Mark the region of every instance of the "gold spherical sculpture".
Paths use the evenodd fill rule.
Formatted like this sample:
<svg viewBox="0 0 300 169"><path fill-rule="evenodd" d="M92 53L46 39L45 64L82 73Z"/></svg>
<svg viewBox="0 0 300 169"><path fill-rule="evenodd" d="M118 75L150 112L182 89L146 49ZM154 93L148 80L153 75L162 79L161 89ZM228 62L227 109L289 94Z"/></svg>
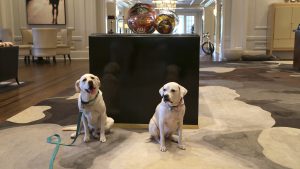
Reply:
<svg viewBox="0 0 300 169"><path fill-rule="evenodd" d="M155 27L158 32L162 34L171 34L174 30L176 27L178 23L178 18L176 14L172 11L168 10L162 10L159 15L156 17L155 22Z"/></svg>

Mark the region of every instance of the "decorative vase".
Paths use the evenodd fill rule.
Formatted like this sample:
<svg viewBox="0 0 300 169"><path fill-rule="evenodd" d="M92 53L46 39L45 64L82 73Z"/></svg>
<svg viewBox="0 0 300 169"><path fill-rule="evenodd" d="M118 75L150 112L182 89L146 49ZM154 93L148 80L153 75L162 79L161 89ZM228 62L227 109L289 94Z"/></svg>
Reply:
<svg viewBox="0 0 300 169"><path fill-rule="evenodd" d="M155 23L155 27L158 32L162 34L171 34L175 29L179 22L179 20L177 16L173 11L169 10L162 10L156 18Z"/></svg>
<svg viewBox="0 0 300 169"><path fill-rule="evenodd" d="M155 30L155 12L150 4L140 3L136 3L133 7L129 9L128 14L128 26L134 33L145 34L150 34L154 32Z"/></svg>

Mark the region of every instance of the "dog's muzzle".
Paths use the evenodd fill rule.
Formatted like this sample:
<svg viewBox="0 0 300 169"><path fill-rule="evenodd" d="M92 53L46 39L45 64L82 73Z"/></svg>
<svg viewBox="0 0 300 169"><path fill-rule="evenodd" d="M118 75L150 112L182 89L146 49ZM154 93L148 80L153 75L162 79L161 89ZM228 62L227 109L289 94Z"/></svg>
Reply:
<svg viewBox="0 0 300 169"><path fill-rule="evenodd" d="M164 102L168 102L172 103L169 97L169 95L164 95L163 98Z"/></svg>
<svg viewBox="0 0 300 169"><path fill-rule="evenodd" d="M92 81L88 81L88 87L90 88L84 90L89 93L93 93L95 90L95 89L94 85Z"/></svg>

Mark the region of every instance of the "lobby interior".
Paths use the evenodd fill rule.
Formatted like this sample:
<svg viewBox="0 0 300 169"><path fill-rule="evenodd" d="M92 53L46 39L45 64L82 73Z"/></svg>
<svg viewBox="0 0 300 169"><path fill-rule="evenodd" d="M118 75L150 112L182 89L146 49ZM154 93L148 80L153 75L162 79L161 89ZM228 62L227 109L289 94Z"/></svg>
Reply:
<svg viewBox="0 0 300 169"><path fill-rule="evenodd" d="M81 134L74 145L69 147L61 146L54 163L54 168L74 168L78 169L91 168L124 169L132 168L159 169L163 168L212 169L245 169L249 168L270 169L283 169L287 168L300 169L300 59L300 41L300 32L295 31L300 23L300 2L296 0L175 0L165 4L164 8L172 10L176 13L179 22L172 35L163 35L155 32L144 37L183 36L199 38L197 51L186 51L186 45L176 48L166 48L163 52L170 50L177 64L177 56L184 67L177 68L179 81L189 87L196 83L197 88L190 89L185 99L186 106L194 105L188 102L197 95L197 119L189 115L191 109L187 109L183 133L183 140L187 150L180 150L175 142L167 141L167 152L161 152L158 143L149 140L148 123L131 120L134 116L124 114L119 122L117 117L112 131L107 134L107 142L101 143L96 139L92 139L89 143L85 143ZM139 37L127 26L128 10L137 3L149 3L156 11L161 1L153 0L59 0L58 14L52 11L52 6L49 0L0 0L0 41L10 42L19 47L16 65L7 64L10 61L0 47L0 90L0 168L10 169L21 168L47 168L55 146L46 142L47 137L55 133L61 135L63 144L73 142L69 135L75 131L64 131L75 126L78 114L77 100L79 95L74 88L74 83L85 73L93 72L95 67L101 67L101 61L92 59L107 52L100 46L97 54L93 51L96 47L91 44L90 36L97 34L112 37ZM164 83L157 83L161 64L154 55L156 47L152 52L141 54L148 58L138 59L137 63L152 63L134 67L141 73L135 73L128 79L122 76L122 65L118 69L120 75L118 80L111 77L111 70L104 69L105 74L100 74L101 83L109 78L113 85L125 85L114 91L103 84L99 90L111 92L112 97L104 96L107 107L115 103L113 96L125 96L125 100L119 99L117 104L124 108L136 107L138 118L148 118L148 109L155 111L155 107L161 99L158 90ZM34 41L31 36L31 43L25 44L24 30L28 32L40 29L56 29L54 40L57 45L55 57L33 57ZM211 55L205 54L201 45L206 41L202 36L208 32L215 51ZM115 44L111 46L103 45L115 54L127 55L128 44ZM3 74L17 65L17 77L2 79ZM133 79L143 73L145 78L139 82ZM148 98L152 99L149 104L138 105ZM299 32L299 44L295 43L295 35ZM197 60L189 55L197 52ZM172 56L168 56L165 61L172 60ZM190 74L196 64L197 70ZM119 59L120 63L127 64L127 62ZM142 102L132 104L133 100ZM43 11L49 11L44 16ZM28 48L29 54L24 53ZM144 51L144 46L139 52Z"/></svg>

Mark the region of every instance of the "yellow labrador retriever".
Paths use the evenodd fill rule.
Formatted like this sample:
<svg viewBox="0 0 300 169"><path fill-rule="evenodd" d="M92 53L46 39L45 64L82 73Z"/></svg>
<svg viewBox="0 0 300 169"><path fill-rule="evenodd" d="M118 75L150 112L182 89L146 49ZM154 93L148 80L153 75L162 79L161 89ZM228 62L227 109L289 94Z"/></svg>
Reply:
<svg viewBox="0 0 300 169"><path fill-rule="evenodd" d="M114 122L113 118L107 117L106 111L106 107L102 95L102 93L99 88L100 86L100 81L98 77L92 74L84 74L80 79L76 81L75 86L76 92L80 92L78 100L78 105L79 111L83 112L81 120L81 129L83 123L84 141L86 142L90 141L90 132L96 138L100 138L99 142L106 142L105 130L110 130ZM100 136L97 134L100 133ZM74 136L74 134L71 135Z"/></svg>
<svg viewBox="0 0 300 169"><path fill-rule="evenodd" d="M182 132L183 120L185 112L185 106L183 98L187 94L187 89L178 84L174 82L171 82L164 85L159 91L160 95L162 96L162 100L156 108L155 113L151 119L149 125L149 130L150 134L154 139L160 143L160 150L164 152L167 150L165 143L165 138L172 138L172 134L178 134L178 147L181 149L186 149L182 142Z"/></svg>

